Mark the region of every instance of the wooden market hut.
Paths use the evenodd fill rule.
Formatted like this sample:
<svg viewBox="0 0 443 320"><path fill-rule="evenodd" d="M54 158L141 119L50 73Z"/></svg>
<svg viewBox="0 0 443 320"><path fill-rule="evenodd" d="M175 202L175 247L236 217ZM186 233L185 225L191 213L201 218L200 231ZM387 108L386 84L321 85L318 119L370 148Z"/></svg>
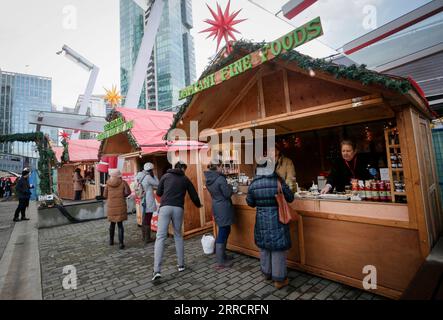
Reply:
<svg viewBox="0 0 443 320"><path fill-rule="evenodd" d="M298 184L308 187L321 171L328 171L330 148L334 146L336 155L339 142L346 132L358 132L361 145L372 140L384 167L388 168L391 191L390 202L346 201L311 199L296 199L292 205L300 216L299 221L291 224L292 248L288 255L288 266L363 289L364 266L375 266L377 271L377 289L372 292L393 298L400 297L436 242L442 229L442 206L440 202L430 127L431 112L418 87L407 79L380 74L368 70L363 66L340 66L291 51L198 93L189 98L177 115L172 128L182 129L189 134L191 120L198 121L199 132L210 127L219 133L237 129L275 129L278 137L294 137L302 145L285 155L294 161ZM248 207L245 199L247 190L242 193L234 195L232 199L236 210L236 222L233 226L228 245L231 250L258 257L259 251L254 242L255 209ZM261 48L263 44L238 42L229 56L219 58L204 72L201 79ZM240 164L240 171L251 177L254 173L254 166ZM402 154L402 168L392 163L390 154ZM211 211L210 194L205 190L205 211ZM394 183L401 178L404 182L404 190L394 188ZM364 133L367 128L374 128L372 134Z"/></svg>
<svg viewBox="0 0 443 320"><path fill-rule="evenodd" d="M203 145L199 143L187 143L183 146L171 146L163 139L171 125L174 117L174 113L149 110L122 108L115 108L108 117L108 122L121 117L126 122L133 122L133 127L128 131L113 136L104 140L100 146L99 157L110 159L117 157L123 162L123 169L122 173L124 177L129 183L134 182L136 174L143 169L143 165L147 162L152 162L154 165L154 173L160 179L172 166L169 162L167 156L167 152L185 147L187 151L200 149ZM196 208L188 195L186 195L184 211L185 209L183 232L184 236L188 237L205 232L212 229L212 215L205 212L203 208ZM203 186L201 173L195 164L188 164L188 168L186 172L187 177L192 181L198 192L202 190ZM140 204L135 205L139 214L140 212ZM140 217L138 223L141 224ZM132 183L132 187L136 186ZM115 164L119 161L114 161Z"/></svg>
<svg viewBox="0 0 443 320"><path fill-rule="evenodd" d="M62 162L63 147L53 147L57 160L63 165L57 169L57 188L60 198L68 200L74 200L74 194L72 177L75 169L80 168L82 177L90 176L85 183L85 187L82 193L82 200L94 200L98 194L99 186L98 176L95 165L98 161L98 152L100 144L97 140L86 140L80 139L78 140L68 140L68 152L69 160L65 162Z"/></svg>

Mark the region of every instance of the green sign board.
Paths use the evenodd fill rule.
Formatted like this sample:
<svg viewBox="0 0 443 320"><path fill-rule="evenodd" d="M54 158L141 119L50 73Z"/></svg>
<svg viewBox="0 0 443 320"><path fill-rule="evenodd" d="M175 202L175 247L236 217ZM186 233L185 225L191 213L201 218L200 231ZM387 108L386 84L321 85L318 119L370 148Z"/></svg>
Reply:
<svg viewBox="0 0 443 320"><path fill-rule="evenodd" d="M118 118L110 122L104 126L104 132L99 134L97 137L97 140L101 141L108 138L113 136L124 132L129 130L129 129L133 128L133 121L128 122L124 122L122 118Z"/></svg>
<svg viewBox="0 0 443 320"><path fill-rule="evenodd" d="M189 86L179 91L179 99L183 99L187 97L210 88L258 66L284 53L292 50L310 41L323 35L323 30L319 16L304 25L287 34L273 42L267 44L258 50L242 58Z"/></svg>

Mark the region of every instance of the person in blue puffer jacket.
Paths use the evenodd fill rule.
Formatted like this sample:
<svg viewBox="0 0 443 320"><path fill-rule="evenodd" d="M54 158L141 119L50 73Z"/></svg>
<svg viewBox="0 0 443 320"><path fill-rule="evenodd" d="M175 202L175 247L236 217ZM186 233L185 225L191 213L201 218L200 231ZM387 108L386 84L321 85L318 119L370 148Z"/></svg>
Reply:
<svg viewBox="0 0 443 320"><path fill-rule="evenodd" d="M284 180L278 177L277 173L273 170L273 166L267 166L267 161L257 165L257 170L256 175L249 188L246 201L249 206L256 208L256 220L254 233L255 243L260 249L260 256L261 270L266 280L273 280L276 288L280 289L288 284L286 259L287 255L287 251L291 248L291 243L289 226L279 222L278 205L275 196L278 190L277 180L280 179L284 196L287 202L291 203L294 199L292 192Z"/></svg>

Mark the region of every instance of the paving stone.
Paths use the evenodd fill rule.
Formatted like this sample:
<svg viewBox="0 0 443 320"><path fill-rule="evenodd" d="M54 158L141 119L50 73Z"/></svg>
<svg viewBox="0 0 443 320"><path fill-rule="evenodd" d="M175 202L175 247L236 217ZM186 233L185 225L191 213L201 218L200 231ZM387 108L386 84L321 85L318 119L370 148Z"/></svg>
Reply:
<svg viewBox="0 0 443 320"><path fill-rule="evenodd" d="M187 299L191 300L212 299L253 300L270 299L372 299L380 297L296 270L289 270L290 285L277 291L271 283L263 280L258 259L231 252L235 260L232 268L221 270L214 269L214 257L202 254L200 236L185 240L185 253L187 269L184 273L178 273L176 266L175 244L171 237L166 240L162 272L163 277L155 283L151 281L153 261L153 244L144 247L141 242L140 231L135 222L135 215L130 215L125 223L125 234L126 250L119 250L117 246L111 247L107 244L109 224L106 219L39 230L39 244L42 274L43 297L48 300L67 299L115 300L126 299L142 300L147 299ZM65 265L74 265L77 269L77 277L78 289L72 293L62 289L63 269Z"/></svg>

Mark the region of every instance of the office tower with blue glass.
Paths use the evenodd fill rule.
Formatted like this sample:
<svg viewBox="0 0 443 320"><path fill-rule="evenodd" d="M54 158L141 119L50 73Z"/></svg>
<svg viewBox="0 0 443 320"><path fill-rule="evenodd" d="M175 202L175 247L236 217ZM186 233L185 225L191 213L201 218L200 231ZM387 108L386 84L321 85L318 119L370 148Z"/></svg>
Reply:
<svg viewBox="0 0 443 320"><path fill-rule="evenodd" d="M37 126L29 124L28 115L30 110L47 111L51 111L52 107L51 101L52 85L52 79L40 76L0 71L0 134L9 134L35 132ZM34 143L16 142L0 144L0 153L19 155L34 158L39 157ZM50 135L51 140L57 141L56 130L42 127L41 131Z"/></svg>
<svg viewBox="0 0 443 320"><path fill-rule="evenodd" d="M195 58L193 38L189 31L193 28L192 17L192 0L164 0L165 4L161 21L147 73L145 82L138 107L154 110L167 111L176 111L183 102L178 99L179 90L189 85L195 81L196 75ZM127 93L143 35L144 25L148 22L154 0L146 0L147 10L143 11L134 0L120 0L121 74L121 90L124 97Z"/></svg>

